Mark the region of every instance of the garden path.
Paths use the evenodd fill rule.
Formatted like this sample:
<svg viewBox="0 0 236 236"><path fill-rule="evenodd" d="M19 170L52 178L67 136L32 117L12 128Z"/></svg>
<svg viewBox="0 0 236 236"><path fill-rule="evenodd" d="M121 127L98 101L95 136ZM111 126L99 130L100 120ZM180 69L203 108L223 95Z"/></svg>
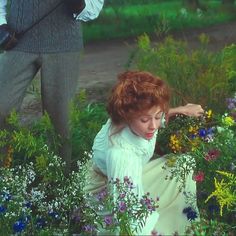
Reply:
<svg viewBox="0 0 236 236"><path fill-rule="evenodd" d="M86 44L81 59L79 84L78 85L78 89L86 89L89 101L104 101L111 86L116 80L117 74L125 70L125 66L129 60L130 54L135 46L135 39L118 39L114 40L104 41L98 42L94 42ZM209 49L214 50L218 50L231 43L236 43L236 21L234 22L227 23L201 29L191 29L180 32L172 33L174 38L179 39L186 40L192 49L199 45L198 37L201 33L205 33L210 37ZM39 99L33 99L29 93L24 100L22 108L23 115L25 120L31 119L33 115L39 116L41 111Z"/></svg>

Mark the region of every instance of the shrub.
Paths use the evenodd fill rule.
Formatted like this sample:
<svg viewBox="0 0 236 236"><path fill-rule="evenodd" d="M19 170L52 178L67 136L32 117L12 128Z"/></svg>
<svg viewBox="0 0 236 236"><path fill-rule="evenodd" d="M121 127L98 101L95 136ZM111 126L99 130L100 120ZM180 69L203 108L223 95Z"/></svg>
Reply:
<svg viewBox="0 0 236 236"><path fill-rule="evenodd" d="M206 35L200 35L199 40L200 38L201 45L199 49L190 50L185 42L175 40L170 36L165 38L164 41L156 44L151 43L148 35L144 34L138 38L137 51L133 61L134 67L140 70L144 70L149 71L167 81L172 89L173 96L172 105L176 106L181 104L184 102L195 103L199 103L204 107L209 107L218 112L222 112L225 105L223 101L232 93L232 85L235 85L236 78L235 73L236 69L235 60L235 55L236 45L233 45L226 47L220 52L211 52L206 48L209 40Z"/></svg>

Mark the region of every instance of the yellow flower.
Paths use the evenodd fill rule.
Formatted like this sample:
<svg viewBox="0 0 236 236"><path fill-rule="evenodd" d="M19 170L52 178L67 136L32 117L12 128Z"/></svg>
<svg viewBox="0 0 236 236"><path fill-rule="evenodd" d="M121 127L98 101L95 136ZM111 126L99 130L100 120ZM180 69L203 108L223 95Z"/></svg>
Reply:
<svg viewBox="0 0 236 236"><path fill-rule="evenodd" d="M226 116L222 118L222 120L223 124L227 126L228 127L232 126L233 124L234 126L234 122L235 123L233 118L230 116Z"/></svg>
<svg viewBox="0 0 236 236"><path fill-rule="evenodd" d="M190 132L188 133L195 134L195 136L198 132L199 127L197 125L195 126L190 126L188 130Z"/></svg>
<svg viewBox="0 0 236 236"><path fill-rule="evenodd" d="M227 183L223 178L220 182L215 178L214 177L215 187L215 191L211 193L208 197L205 202L206 202L211 198L215 196L220 206L220 214L222 217L223 213L223 209L225 205L228 209L232 207L233 208L236 204L236 195L232 188L236 183L236 176L232 174L226 172L220 171L216 171L219 173L223 175L229 179L229 180Z"/></svg>
<svg viewBox="0 0 236 236"><path fill-rule="evenodd" d="M169 167L174 167L175 164L177 159L176 157L170 157L172 158L168 158L166 161L166 165Z"/></svg>
<svg viewBox="0 0 236 236"><path fill-rule="evenodd" d="M12 147L13 146L9 146L7 150L7 154L5 159L3 165L5 168L10 168L13 158L13 154L14 150Z"/></svg>
<svg viewBox="0 0 236 236"><path fill-rule="evenodd" d="M180 152L182 148L181 147L180 142L176 134L174 134L170 136L170 141L169 145L172 150L174 153L179 152Z"/></svg>
<svg viewBox="0 0 236 236"><path fill-rule="evenodd" d="M210 119L212 118L213 113L211 109L207 110L209 111L205 111L207 112L205 113L207 118Z"/></svg>

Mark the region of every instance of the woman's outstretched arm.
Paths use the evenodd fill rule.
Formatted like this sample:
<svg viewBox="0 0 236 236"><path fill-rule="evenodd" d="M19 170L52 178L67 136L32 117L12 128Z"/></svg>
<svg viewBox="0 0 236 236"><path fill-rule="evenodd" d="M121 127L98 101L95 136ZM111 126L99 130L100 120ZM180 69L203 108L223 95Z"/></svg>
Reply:
<svg viewBox="0 0 236 236"><path fill-rule="evenodd" d="M167 117L169 118L177 114L182 114L188 116L198 117L203 115L204 111L200 104L193 104L189 103L185 105L173 108L170 108L168 112Z"/></svg>

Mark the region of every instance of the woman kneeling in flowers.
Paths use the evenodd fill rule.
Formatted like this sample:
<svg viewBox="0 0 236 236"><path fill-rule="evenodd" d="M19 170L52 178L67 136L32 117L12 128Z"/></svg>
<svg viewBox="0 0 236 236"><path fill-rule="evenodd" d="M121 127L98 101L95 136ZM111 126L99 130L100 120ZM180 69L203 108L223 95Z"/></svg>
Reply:
<svg viewBox="0 0 236 236"><path fill-rule="evenodd" d="M149 192L151 197L155 199L159 197L159 206L145 221L145 225L136 235L150 235L152 231L162 235L170 235L176 232L184 235L185 227L189 225L189 221L183 211L187 207L184 192L190 192L196 196L196 186L191 173L187 177L184 191L181 192L179 191L178 184L175 179L169 180L166 179L168 170L163 169L166 159L163 157L151 161L154 151L159 127L164 127L165 120L174 115L179 114L196 117L201 116L204 112L200 105L190 104L173 108L169 108L169 102L170 96L168 86L160 79L147 72L130 71L122 74L118 77L118 81L112 90L108 103L107 111L110 117L107 122L98 133L95 138L93 146L93 167L90 174L90 182L85 189L91 193L97 193L109 180L116 179L122 180L126 178L130 178L134 186L132 190L141 198L145 192ZM105 235L105 232L100 231L101 235Z"/></svg>

